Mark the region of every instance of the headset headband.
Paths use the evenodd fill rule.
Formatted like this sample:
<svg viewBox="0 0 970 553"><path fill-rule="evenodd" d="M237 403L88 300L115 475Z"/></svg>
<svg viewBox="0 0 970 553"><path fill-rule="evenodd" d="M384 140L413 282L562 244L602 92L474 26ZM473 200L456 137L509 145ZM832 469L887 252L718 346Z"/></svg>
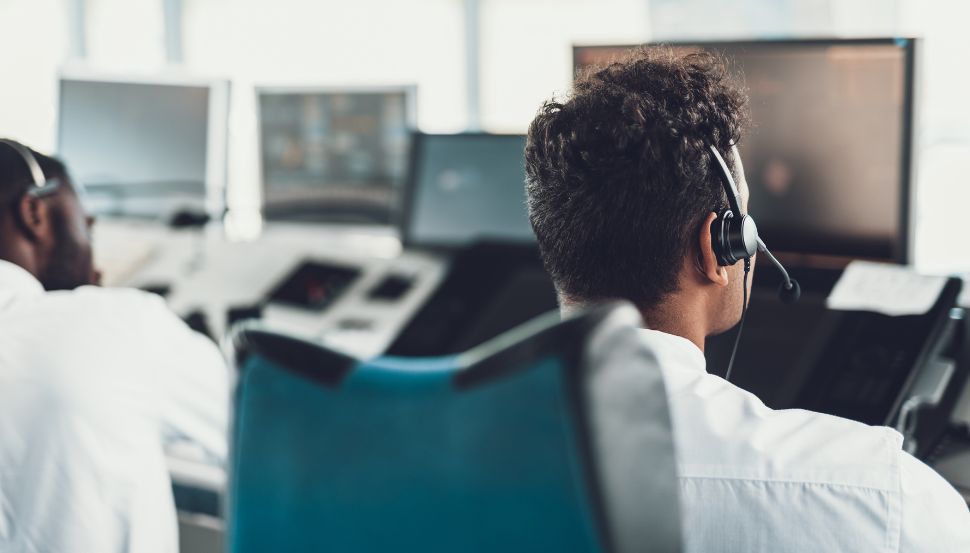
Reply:
<svg viewBox="0 0 970 553"><path fill-rule="evenodd" d="M742 218L739 194L737 187L733 179L732 174L723 158L715 146L709 144L709 148L720 167L724 178L721 181L727 196L729 206L735 217Z"/></svg>
<svg viewBox="0 0 970 553"><path fill-rule="evenodd" d="M51 193L56 189L58 184L56 180L48 180L35 156L28 148L18 142L12 140L0 138L0 142L8 145L21 157L28 168L34 185L31 191L32 194L39 196Z"/></svg>

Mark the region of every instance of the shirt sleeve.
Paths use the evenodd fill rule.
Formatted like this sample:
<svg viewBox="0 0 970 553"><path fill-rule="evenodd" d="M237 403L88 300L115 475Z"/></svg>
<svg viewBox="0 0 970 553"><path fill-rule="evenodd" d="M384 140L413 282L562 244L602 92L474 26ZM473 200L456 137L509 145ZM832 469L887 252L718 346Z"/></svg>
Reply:
<svg viewBox="0 0 970 553"><path fill-rule="evenodd" d="M154 335L152 342L157 349L153 352L152 367L156 374L155 382L162 388L159 392L159 413L163 440L167 444L184 440L202 449L211 461L222 464L227 456L230 380L229 370L217 345L208 338L192 330L166 306L160 298L150 297L147 309L147 331Z"/></svg>
<svg viewBox="0 0 970 553"><path fill-rule="evenodd" d="M947 553L970 552L970 510L961 495L935 471L909 454L901 451L900 469L902 502L902 514L900 548L900 553Z"/></svg>

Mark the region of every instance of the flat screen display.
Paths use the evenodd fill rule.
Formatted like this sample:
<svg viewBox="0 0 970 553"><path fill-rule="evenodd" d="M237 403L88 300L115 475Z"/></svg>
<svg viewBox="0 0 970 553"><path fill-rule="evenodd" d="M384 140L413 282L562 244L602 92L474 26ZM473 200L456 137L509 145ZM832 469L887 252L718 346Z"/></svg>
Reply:
<svg viewBox="0 0 970 553"><path fill-rule="evenodd" d="M756 219L763 237L772 249L795 253L906 261L908 228L913 40L803 41L673 44L674 48L685 52L706 49L722 53L731 71L746 85L754 125L739 146L750 191L749 211ZM607 63L631 47L575 47L576 69Z"/></svg>
<svg viewBox="0 0 970 553"><path fill-rule="evenodd" d="M263 91L259 92L260 145L265 214L268 219L373 222L384 223L390 221L397 206L398 194L406 176L410 137L414 121L414 88L399 89L328 91Z"/></svg>
<svg viewBox="0 0 970 553"><path fill-rule="evenodd" d="M458 247L482 240L524 243L532 243L535 239L528 219L525 193L524 136L476 134L438 135L425 134L416 136L408 206L403 233L405 241L412 246L431 246Z"/></svg>
<svg viewBox="0 0 970 553"><path fill-rule="evenodd" d="M61 79L60 86L58 152L68 165L74 179L85 185L91 210L101 214L158 215L183 207L195 210L205 209L211 163L219 163L210 157L212 90L210 86L199 86L75 79Z"/></svg>

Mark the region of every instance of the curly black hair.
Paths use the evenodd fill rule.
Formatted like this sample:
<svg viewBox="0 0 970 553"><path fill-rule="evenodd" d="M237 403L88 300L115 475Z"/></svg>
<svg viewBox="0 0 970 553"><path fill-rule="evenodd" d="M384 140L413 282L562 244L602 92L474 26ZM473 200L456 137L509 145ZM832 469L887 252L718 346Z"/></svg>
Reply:
<svg viewBox="0 0 970 553"><path fill-rule="evenodd" d="M529 127L525 156L529 214L545 265L563 298L577 302L620 298L630 300L642 309L650 309L677 288L677 275L704 218L712 211L719 213L726 208L726 196L710 161L708 145L714 144L733 165L729 149L740 140L749 120L746 95L730 77L720 56L702 51L680 55L668 47L636 48L624 58L605 67L592 68L579 75L572 94L563 101L547 100Z"/></svg>

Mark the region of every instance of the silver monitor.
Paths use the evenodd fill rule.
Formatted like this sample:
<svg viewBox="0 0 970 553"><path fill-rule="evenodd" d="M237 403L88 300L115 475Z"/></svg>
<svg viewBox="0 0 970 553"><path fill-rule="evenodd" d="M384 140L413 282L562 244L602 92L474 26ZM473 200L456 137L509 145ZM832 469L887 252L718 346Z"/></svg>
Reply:
<svg viewBox="0 0 970 553"><path fill-rule="evenodd" d="M261 88L257 92L264 216L268 219L389 223L396 212L398 195L406 176L410 137L415 124L415 87L386 87L321 89L283 88Z"/></svg>
<svg viewBox="0 0 970 553"><path fill-rule="evenodd" d="M229 82L123 79L65 75L60 80L58 140L58 154L67 164L73 177L86 187L90 210L98 214L168 218L180 210L219 215L225 204L227 130L229 95Z"/></svg>

